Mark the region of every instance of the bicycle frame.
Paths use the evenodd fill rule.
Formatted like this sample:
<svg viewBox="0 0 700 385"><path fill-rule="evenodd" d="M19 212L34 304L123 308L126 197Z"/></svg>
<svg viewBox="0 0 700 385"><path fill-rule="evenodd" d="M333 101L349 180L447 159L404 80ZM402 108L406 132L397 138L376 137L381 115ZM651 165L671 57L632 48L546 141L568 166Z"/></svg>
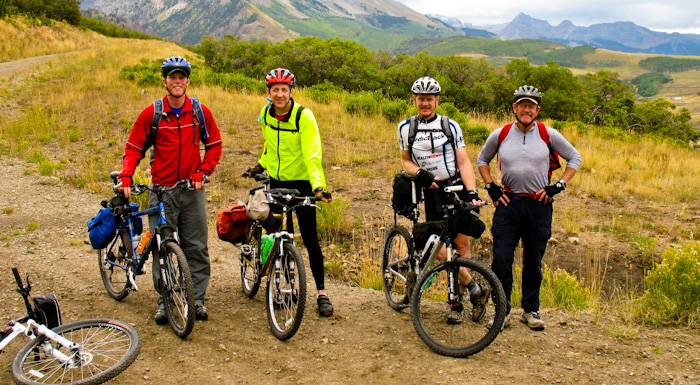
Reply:
<svg viewBox="0 0 700 385"><path fill-rule="evenodd" d="M107 262L113 266L121 269L127 271L132 290L137 291L138 287L133 276L145 274L144 266L148 259L150 252L160 250L163 242L169 239L174 239L177 243L179 240L176 229L167 223L164 202L159 198L158 205L147 209L135 212L129 212L124 221L117 230L117 237L110 245L107 252L110 253L118 241L119 234L127 227L129 231L129 248L131 256L130 261L133 265L124 266L120 265L113 261L107 260ZM133 219L139 217L147 217L153 214L158 214L158 218L155 225L155 233L148 243L140 254L137 250L138 245L133 246L134 228ZM135 185L136 191L134 195L138 195L147 190L154 191L145 185ZM180 185L180 181L170 188L155 193L161 194ZM161 270L161 276L164 277L164 273ZM164 233L165 228L169 231ZM154 250L154 239L156 241Z"/></svg>

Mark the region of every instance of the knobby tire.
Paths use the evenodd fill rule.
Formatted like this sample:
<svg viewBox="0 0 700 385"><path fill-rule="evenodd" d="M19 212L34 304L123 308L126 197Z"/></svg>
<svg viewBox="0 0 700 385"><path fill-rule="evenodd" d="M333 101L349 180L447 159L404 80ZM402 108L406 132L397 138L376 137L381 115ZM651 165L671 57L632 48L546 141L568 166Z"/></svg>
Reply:
<svg viewBox="0 0 700 385"><path fill-rule="evenodd" d="M412 238L408 230L402 226L398 226L391 229L387 236L383 251L382 268L382 279L384 291L389 306L395 310L399 311L405 308L409 305L409 297L415 278L415 274L412 270L413 246Z"/></svg>
<svg viewBox="0 0 700 385"><path fill-rule="evenodd" d="M70 368L52 356L45 353L42 347L47 338L43 336L39 336L27 344L18 352L12 365L12 374L16 383L25 385L46 384L73 384L77 385L100 384L113 378L122 372L133 363L140 351L141 342L139 334L134 327L122 321L110 319L87 319L66 324L53 328L54 332L71 341L80 345L81 349L72 355L82 357L82 364L74 368ZM62 347L60 351L67 355L71 356L71 352ZM53 347L57 348L58 343L52 342Z"/></svg>
<svg viewBox="0 0 700 385"><path fill-rule="evenodd" d="M187 337L191 332L193 328L195 320L194 287L188 263L182 250L178 244L174 242L167 242L161 247L165 247L166 256L164 269L167 279L168 285L161 279L161 288L160 292L163 298L167 317L174 333L181 338Z"/></svg>
<svg viewBox="0 0 700 385"><path fill-rule="evenodd" d="M414 326L419 336L428 346L439 354L455 357L466 357L479 352L492 343L501 330L506 316L506 299L502 286L493 271L483 264L475 260L456 257L450 262L442 261L424 271L418 279L418 283L411 297L411 313ZM447 271L452 268L456 278L460 266L469 268L473 278L483 288L488 287L491 293L489 301L486 306L486 314L478 321L473 321L471 315L472 304L469 299L468 289L461 302L464 306L462 322L458 324L448 324L447 319L451 309L447 299L448 295L447 282ZM493 318L493 326L488 327L488 323Z"/></svg>
<svg viewBox="0 0 700 385"><path fill-rule="evenodd" d="M280 260L281 270L279 275L276 273L274 263L268 276L266 302L267 315L271 330L274 336L281 340L286 340L294 336L301 324L305 307L306 297L306 274L304 264L298 249L290 242L284 242L282 255L276 257ZM294 267L293 274L291 270L292 262Z"/></svg>
<svg viewBox="0 0 700 385"><path fill-rule="evenodd" d="M254 224L251 227L249 244L252 250L251 258L251 262L254 266L250 266L243 256L240 257L242 291L247 297L252 298L256 295L259 290L262 278L261 275L261 270L260 251L261 253L260 243L262 228Z"/></svg>
<svg viewBox="0 0 700 385"><path fill-rule="evenodd" d="M131 283L128 278L128 271L117 266L114 266L107 261L108 257L112 257L118 266L126 267L131 259L131 243L129 239L129 230L125 228L120 231L114 244L110 255L108 255L109 247L97 250L100 275L109 296L118 301L120 301L129 295L131 287Z"/></svg>

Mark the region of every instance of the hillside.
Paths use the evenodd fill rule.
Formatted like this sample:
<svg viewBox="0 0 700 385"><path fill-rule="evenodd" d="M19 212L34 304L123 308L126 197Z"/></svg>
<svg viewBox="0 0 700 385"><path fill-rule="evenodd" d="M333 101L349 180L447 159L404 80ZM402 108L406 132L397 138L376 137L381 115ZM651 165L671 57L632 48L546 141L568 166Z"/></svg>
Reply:
<svg viewBox="0 0 700 385"><path fill-rule="evenodd" d="M235 35L244 40L259 39L277 42L301 36L348 39L360 42L373 49L391 51L396 45L414 36L451 36L459 33L444 24L417 13L400 3L392 0L363 0L359 1L339 0L324 2L301 0L292 2L272 0L244 0L221 2L210 0L158 1L141 1L131 0L116 2L108 0L89 0L81 2L81 10L96 9L108 15L116 14L140 25L145 31L167 39L188 44L197 44L203 36L210 35L217 39L227 35Z"/></svg>
<svg viewBox="0 0 700 385"><path fill-rule="evenodd" d="M533 333L519 322L503 332L487 350L464 361L438 356L422 344L411 325L409 312L393 312L377 288L382 241L394 218L388 209L391 178L400 168L394 126L381 116L350 115L336 103L313 103L300 88L297 100L314 111L323 134L324 166L337 202L346 203L344 231L324 238L330 294L338 310L330 319L318 317L310 306L297 336L282 344L268 332L261 293L249 300L240 291L237 249L213 237L214 218L219 207L246 197L253 183L238 176L256 160L262 145L256 114L265 102L262 95L224 91L220 88L193 84L188 92L210 106L222 131L224 154L207 190L213 276L208 299L211 320L197 323L191 336L184 342L152 321L156 296L150 284L150 273L138 278L142 289L119 303L107 297L98 276L95 253L87 243L85 222L99 209L99 201L111 195L107 172L120 167L124 141L139 111L164 93L160 86L143 87L118 77L120 68L173 55L197 56L171 42L107 38L67 26L62 32L80 37L84 48L64 52L66 45L39 39L31 42L42 49L17 49L13 56L24 57L22 52L64 53L60 56L28 58L20 63L0 63L1 99L0 172L9 183L0 191L0 296L5 321L22 309L8 270L15 265L32 278L35 294L54 292L59 296L66 322L89 317L114 317L134 324L144 341L140 358L114 382L129 385L148 383L364 383L403 384L415 382L497 384L585 383L634 384L663 383L698 384L700 338L697 330L678 326L654 327L627 322L626 308L612 301L586 311L572 312L546 306L541 312L548 325L545 333ZM566 128L565 133L581 151L586 165L556 202L554 236L544 262L549 266L562 268L610 294L635 295L643 288L643 275L659 258L664 249L700 235L699 153L643 139L610 138ZM0 357L0 383L10 383L9 364L22 344L14 343ZM475 252L488 262L491 237L487 234L474 244ZM490 206L481 213L489 228L493 210ZM35 27L34 37L56 30L49 27ZM474 116L492 129L503 123ZM467 150L473 162L479 147L469 145ZM146 179L147 171L143 164L136 178ZM18 39L23 28L6 39Z"/></svg>

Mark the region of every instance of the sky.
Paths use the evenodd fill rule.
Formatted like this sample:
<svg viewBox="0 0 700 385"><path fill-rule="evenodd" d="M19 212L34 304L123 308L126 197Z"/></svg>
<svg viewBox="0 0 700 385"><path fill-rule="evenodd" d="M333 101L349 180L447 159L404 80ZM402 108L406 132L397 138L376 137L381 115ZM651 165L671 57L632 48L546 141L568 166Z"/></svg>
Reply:
<svg viewBox="0 0 700 385"><path fill-rule="evenodd" d="M528 1L516 0L397 0L415 11L424 14L429 13L455 17L463 22L477 25L509 23L520 13L524 13L534 18L546 21L555 26L565 20L569 20L575 25L585 27L595 24L622 21L630 21L636 24L656 31L700 34L700 1L696 0L571 0L532 0Z"/></svg>

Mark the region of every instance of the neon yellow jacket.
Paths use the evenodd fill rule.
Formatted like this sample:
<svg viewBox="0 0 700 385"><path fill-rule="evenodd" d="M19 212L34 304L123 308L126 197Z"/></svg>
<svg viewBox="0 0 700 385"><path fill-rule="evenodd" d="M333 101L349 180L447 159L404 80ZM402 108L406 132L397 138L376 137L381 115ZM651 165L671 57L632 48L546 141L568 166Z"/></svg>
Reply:
<svg viewBox="0 0 700 385"><path fill-rule="evenodd" d="M262 167L266 169L272 178L282 181L309 180L314 191L317 187L326 188L325 178L322 166L322 146L318 126L312 111L297 104L291 99L292 107L289 114L281 122L276 119L274 113L274 107L267 105L261 110L259 118L264 139L264 147L259 162ZM296 123L298 112L298 128Z"/></svg>

